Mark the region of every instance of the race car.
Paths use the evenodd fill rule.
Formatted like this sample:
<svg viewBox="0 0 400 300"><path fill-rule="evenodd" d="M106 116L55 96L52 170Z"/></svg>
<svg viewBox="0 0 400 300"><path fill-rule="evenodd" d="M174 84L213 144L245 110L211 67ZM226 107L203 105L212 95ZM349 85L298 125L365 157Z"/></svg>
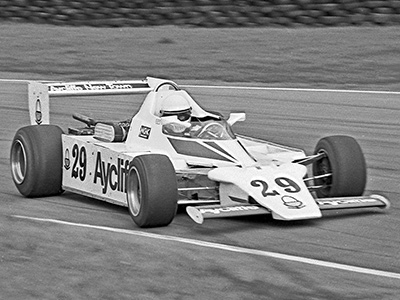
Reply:
<svg viewBox="0 0 400 300"><path fill-rule="evenodd" d="M340 135L324 137L317 144L313 154L307 156L303 150L233 133L232 125L245 119L245 113L231 113L227 119L222 114L205 110L195 101L191 95L172 81L148 76L145 80L131 81L98 81L61 83L47 82L28 82L28 96L31 125L20 128L16 133L11 145L10 158L12 178L19 192L25 197L41 197L57 195L67 191L128 207L129 214L138 227L166 226L172 222L177 212L178 205L184 205L189 216L199 225L209 218L271 214L274 219L289 221L320 218L322 210L377 207L387 209L391 203L383 195L363 195L366 183L366 164L361 148L354 138ZM65 134L58 125L50 125L49 101L53 97L64 96L109 95L114 94L145 94L143 104L130 120L97 120L77 113L72 117L84 123L82 128L69 128Z"/></svg>

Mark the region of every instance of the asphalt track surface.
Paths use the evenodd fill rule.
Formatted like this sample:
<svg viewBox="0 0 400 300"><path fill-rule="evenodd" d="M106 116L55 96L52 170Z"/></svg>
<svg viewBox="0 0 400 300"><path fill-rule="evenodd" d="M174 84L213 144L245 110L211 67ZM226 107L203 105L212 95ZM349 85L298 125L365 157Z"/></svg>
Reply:
<svg viewBox="0 0 400 300"><path fill-rule="evenodd" d="M324 213L322 219L287 223L273 220L270 216L206 220L203 225L196 224L181 210L170 226L144 230L136 227L125 209L85 197L66 193L58 197L27 199L21 197L12 183L9 167L9 148L16 129L28 123L26 89L22 83L0 83L1 134L0 173L1 190L0 229L1 256L0 287L3 299L297 299L397 299L400 292L400 189L399 132L400 101L398 93L379 93L330 91L196 87L188 85L187 89L203 107L226 114L232 110L246 110L247 120L234 128L238 132L301 148L311 152L320 137L335 134L344 134L356 137L364 151L368 167L367 193L375 192L385 194L392 202L390 210L368 209ZM120 120L128 117L138 109L143 96L125 97L58 98L51 102L51 122L64 128L79 125L70 117L74 111L95 117Z"/></svg>

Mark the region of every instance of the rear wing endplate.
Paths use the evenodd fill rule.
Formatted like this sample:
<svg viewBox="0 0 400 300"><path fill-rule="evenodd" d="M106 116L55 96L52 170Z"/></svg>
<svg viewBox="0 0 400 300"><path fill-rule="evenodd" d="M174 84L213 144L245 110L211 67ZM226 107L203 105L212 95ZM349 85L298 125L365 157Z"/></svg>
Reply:
<svg viewBox="0 0 400 300"><path fill-rule="evenodd" d="M28 102L29 108L30 124L33 125L49 124L49 98L48 87L43 84L38 82L30 81L28 84Z"/></svg>

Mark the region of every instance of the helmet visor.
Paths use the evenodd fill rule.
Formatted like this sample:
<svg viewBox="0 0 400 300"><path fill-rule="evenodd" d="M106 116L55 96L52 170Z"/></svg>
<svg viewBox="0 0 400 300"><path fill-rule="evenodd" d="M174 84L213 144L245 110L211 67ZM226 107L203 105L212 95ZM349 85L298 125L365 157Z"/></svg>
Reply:
<svg viewBox="0 0 400 300"><path fill-rule="evenodd" d="M191 116L191 110L189 109L187 110L186 110L178 112L170 112L164 111L162 114L163 118L165 116L176 116L179 121L187 121Z"/></svg>
<svg viewBox="0 0 400 300"><path fill-rule="evenodd" d="M191 117L191 113L190 111L186 111L186 112L179 113L177 116L178 120L181 121L186 121Z"/></svg>

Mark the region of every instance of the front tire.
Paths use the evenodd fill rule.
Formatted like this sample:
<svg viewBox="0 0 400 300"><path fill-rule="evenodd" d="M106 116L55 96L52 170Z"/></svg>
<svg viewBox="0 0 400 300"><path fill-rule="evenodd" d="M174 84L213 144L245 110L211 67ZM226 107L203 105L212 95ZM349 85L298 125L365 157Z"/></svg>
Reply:
<svg viewBox="0 0 400 300"><path fill-rule="evenodd" d="M13 140L10 153L10 161L12 178L19 192L26 197L42 197L56 195L62 193L62 131L58 126L50 125L36 125L32 126L27 126L19 129L16 133Z"/></svg>
<svg viewBox="0 0 400 300"><path fill-rule="evenodd" d="M314 154L321 153L325 153L324 157L313 164L313 175L318 176L331 173L331 176L314 180L315 185L320 185L323 187L315 191L318 198L332 197L359 196L363 194L366 184L366 165L364 156L358 142L350 136L338 136L331 136L323 138L318 142L315 148Z"/></svg>
<svg viewBox="0 0 400 300"><path fill-rule="evenodd" d="M171 162L167 156L158 154L148 154L135 157L131 163L127 176L127 201L129 213L136 224L140 227L157 227L169 225L172 221L176 214L178 193L176 175L175 170Z"/></svg>

